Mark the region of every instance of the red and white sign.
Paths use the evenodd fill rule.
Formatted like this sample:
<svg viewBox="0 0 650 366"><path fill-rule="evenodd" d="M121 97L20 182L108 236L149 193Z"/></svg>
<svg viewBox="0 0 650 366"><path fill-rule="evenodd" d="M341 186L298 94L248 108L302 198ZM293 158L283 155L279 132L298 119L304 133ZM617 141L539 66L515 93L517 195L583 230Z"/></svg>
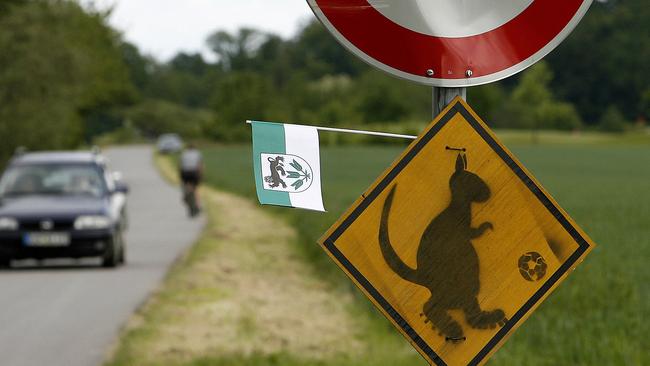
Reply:
<svg viewBox="0 0 650 366"><path fill-rule="evenodd" d="M423 84L445 87L464 87L492 82L505 78L523 70L541 59L556 47L574 29L591 5L592 0L307 0L317 17L339 41L354 53L370 64L394 75Z"/></svg>

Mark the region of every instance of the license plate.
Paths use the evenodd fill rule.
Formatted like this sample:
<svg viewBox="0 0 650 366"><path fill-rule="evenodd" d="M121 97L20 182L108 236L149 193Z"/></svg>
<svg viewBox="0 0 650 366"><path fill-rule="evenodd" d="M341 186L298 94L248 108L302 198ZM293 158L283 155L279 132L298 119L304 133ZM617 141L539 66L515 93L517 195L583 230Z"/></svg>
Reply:
<svg viewBox="0 0 650 366"><path fill-rule="evenodd" d="M64 247L70 245L70 237L68 233L29 233L24 235L24 243L26 246L39 247Z"/></svg>

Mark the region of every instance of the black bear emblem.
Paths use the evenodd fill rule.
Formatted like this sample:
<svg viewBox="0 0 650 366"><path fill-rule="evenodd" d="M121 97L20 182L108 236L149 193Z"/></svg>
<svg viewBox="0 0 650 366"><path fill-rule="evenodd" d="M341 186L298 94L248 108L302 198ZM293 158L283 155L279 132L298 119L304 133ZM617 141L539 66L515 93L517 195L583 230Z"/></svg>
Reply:
<svg viewBox="0 0 650 366"><path fill-rule="evenodd" d="M267 159L270 165L271 176L264 177L265 182L269 184L271 188L276 188L281 185L284 189L288 187L281 177L282 176L286 176L286 173L284 169L284 158L278 155L275 159L270 157Z"/></svg>

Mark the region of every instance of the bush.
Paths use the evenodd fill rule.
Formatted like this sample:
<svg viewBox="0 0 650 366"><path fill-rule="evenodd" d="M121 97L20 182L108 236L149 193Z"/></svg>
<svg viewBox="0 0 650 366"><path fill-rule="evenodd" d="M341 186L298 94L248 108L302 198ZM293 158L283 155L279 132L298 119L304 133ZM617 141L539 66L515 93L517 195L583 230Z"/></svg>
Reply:
<svg viewBox="0 0 650 366"><path fill-rule="evenodd" d="M188 138L195 138L201 136L214 117L209 111L188 108L174 103L161 100L145 100L145 101L133 107L126 111L126 116L132 123L134 128L140 131L145 137L154 138L164 133L177 133L182 136Z"/></svg>
<svg viewBox="0 0 650 366"><path fill-rule="evenodd" d="M581 119L576 109L572 104L561 102L553 102L551 103L546 103L540 106L537 112L539 121L538 128L543 129L566 130L574 130L579 129L582 125Z"/></svg>
<svg viewBox="0 0 650 366"><path fill-rule="evenodd" d="M620 111L616 106L610 105L601 118L599 125L599 129L606 132L613 132L620 133L626 131L627 124L623 115Z"/></svg>
<svg viewBox="0 0 650 366"><path fill-rule="evenodd" d="M529 129L537 129L574 130L582 127L582 121L574 105L555 99L548 85L554 76L546 63L542 61L529 69L523 75L519 84L515 88L508 99L495 113L493 126L500 128Z"/></svg>
<svg viewBox="0 0 650 366"><path fill-rule="evenodd" d="M533 113L525 106L511 101L507 101L494 111L492 120L488 121L493 128L510 129L532 129L535 125L535 121L533 117Z"/></svg>
<svg viewBox="0 0 650 366"><path fill-rule="evenodd" d="M506 94L502 87L497 83L491 83L475 87L469 88L467 89L468 96L468 100L473 108L480 117L486 120L486 122L492 124L495 117L495 115L500 108L506 101Z"/></svg>
<svg viewBox="0 0 650 366"><path fill-rule="evenodd" d="M128 119L123 126L111 132L98 136L94 141L95 144L101 146L116 145L137 143L143 141L142 137L140 133L133 125Z"/></svg>

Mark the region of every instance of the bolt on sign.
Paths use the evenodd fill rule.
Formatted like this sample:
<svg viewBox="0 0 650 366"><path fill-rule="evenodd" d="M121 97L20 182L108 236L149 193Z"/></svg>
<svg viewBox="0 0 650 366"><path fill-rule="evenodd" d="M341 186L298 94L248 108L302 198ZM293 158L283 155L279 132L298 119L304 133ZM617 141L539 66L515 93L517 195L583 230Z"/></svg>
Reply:
<svg viewBox="0 0 650 366"><path fill-rule="evenodd" d="M588 237L496 137L463 100L456 98L451 104L319 241L332 258L412 344L429 363L437 365L479 365L484 363L584 258L594 245Z"/></svg>

